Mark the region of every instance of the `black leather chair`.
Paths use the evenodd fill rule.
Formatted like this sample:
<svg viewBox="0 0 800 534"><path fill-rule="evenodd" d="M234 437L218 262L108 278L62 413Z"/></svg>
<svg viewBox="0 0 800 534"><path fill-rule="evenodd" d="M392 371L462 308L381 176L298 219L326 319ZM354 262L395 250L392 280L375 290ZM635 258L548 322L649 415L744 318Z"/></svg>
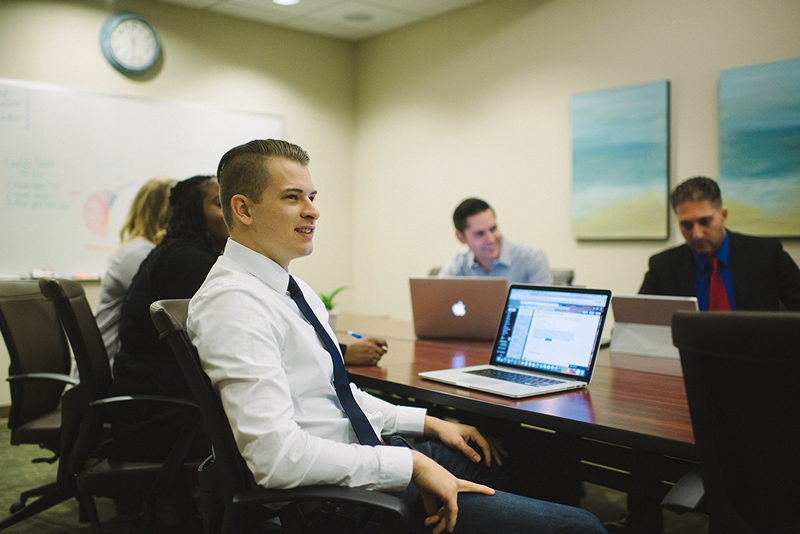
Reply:
<svg viewBox="0 0 800 534"><path fill-rule="evenodd" d="M698 496L704 491L704 505L709 517L709 531L713 534L800 532L800 460L797 430L800 426L800 314L771 312L678 312L672 319L673 342L679 351L700 466L701 481L689 475L675 486L665 500L674 506L678 500L675 496L689 489L690 505L699 501Z"/></svg>
<svg viewBox="0 0 800 534"><path fill-rule="evenodd" d="M75 478L75 484L94 532L102 532L93 496L117 498L127 495L144 495L141 511L123 519L137 519L153 528L157 525L156 500L171 490L188 492L189 487L197 484L197 471L200 461L186 462L187 452L202 423L196 405L183 399L149 395L109 397L108 393L112 379L110 366L105 347L93 313L86 299L82 286L77 281L43 278L39 280L39 287L44 296L52 300L70 343L80 374L80 385L64 395L64 411L69 420L63 431L68 433L62 454L69 455L68 468ZM109 419L109 412L114 406L126 402L157 402L186 407L186 422L180 437L164 463L130 461L94 454L102 447L103 426Z"/></svg>
<svg viewBox="0 0 800 534"><path fill-rule="evenodd" d="M52 303L46 300L35 281L0 281L0 326L10 357L9 378L11 398L8 426L11 430L11 445L34 444L53 453L50 458L37 458L34 462L53 462L59 460L61 425L60 400L66 385L78 384L78 380L70 376L71 361L69 347ZM0 523L1 530L51 507L75 495L67 474L59 472L56 481L22 493L19 500L11 508L11 515ZM28 498L39 497L28 505ZM65 465L59 465L59 470L65 469Z"/></svg>
<svg viewBox="0 0 800 534"><path fill-rule="evenodd" d="M353 503L371 507L379 511L382 525L381 532L401 532L407 520L408 514L406 504L398 498L378 492L332 485L303 487L288 489L268 489L258 486L239 452L221 402L202 368L196 351L185 330L189 299L159 301L151 305L151 315L164 341L171 347L190 385L212 439L214 454L201 466L200 483L206 533L238 533L256 530L262 522L277 514L266 509L264 504L300 501L316 501Z"/></svg>

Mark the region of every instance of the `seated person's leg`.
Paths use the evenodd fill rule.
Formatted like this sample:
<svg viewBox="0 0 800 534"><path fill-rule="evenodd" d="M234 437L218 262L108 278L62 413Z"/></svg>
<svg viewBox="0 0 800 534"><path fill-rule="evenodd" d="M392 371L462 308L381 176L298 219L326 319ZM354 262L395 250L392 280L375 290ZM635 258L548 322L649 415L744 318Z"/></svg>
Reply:
<svg viewBox="0 0 800 534"><path fill-rule="evenodd" d="M489 532L546 534L551 533L606 534L606 530L595 516L582 509L529 498L505 492L498 491L492 496L473 493L461 493L458 498L459 512L455 533L485 533Z"/></svg>
<svg viewBox="0 0 800 534"><path fill-rule="evenodd" d="M519 487L521 482L516 476L519 472L514 466L514 458L507 459L504 467L494 466L487 468L483 462L473 463L458 451L445 446L435 439L415 445L415 449L432 458L457 477L486 485L498 490L493 496L471 493L461 493L458 500L459 510L455 532L531 532L534 528L536 533L561 532L590 533L606 533L601 524L591 513L581 509L529 498L506 492ZM421 527L427 514L416 490L412 484L400 495L410 506L411 518L409 522L410 530ZM523 481L530 484L536 481Z"/></svg>
<svg viewBox="0 0 800 534"><path fill-rule="evenodd" d="M597 518L587 511L572 507L529 498L503 491L498 491L491 496L474 493L460 493L458 499L459 513L454 533L484 533L489 532L546 534L550 533L607 534ZM473 463L459 451L449 448L437 440L429 440L413 447L428 456L460 478L487 485L493 488L513 488L516 484L513 462L503 467L494 466L487 468L483 462ZM373 511L358 506L338 505L332 503L323 505L310 517L311 525L303 532L310 533L354 532L365 533L378 532ZM428 533L432 529L423 525L427 515L422 500L414 485L410 484L404 491L392 494L399 496L409 505L410 517L405 532L410 533ZM390 445L401 446L406 442L401 438L393 437L389 441Z"/></svg>

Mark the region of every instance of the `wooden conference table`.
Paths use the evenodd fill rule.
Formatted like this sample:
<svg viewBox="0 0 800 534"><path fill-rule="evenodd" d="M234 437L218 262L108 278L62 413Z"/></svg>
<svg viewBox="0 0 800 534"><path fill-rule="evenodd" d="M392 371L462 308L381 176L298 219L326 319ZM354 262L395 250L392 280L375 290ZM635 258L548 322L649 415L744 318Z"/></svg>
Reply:
<svg viewBox="0 0 800 534"><path fill-rule="evenodd" d="M574 479L592 482L659 501L673 483L696 466L693 435L683 381L678 377L610 368L607 349L602 349L590 386L586 389L522 399L510 399L420 379L417 374L422 371L488 363L493 343L456 341L416 341L411 322L351 314L340 314L335 331L343 343L353 341L346 333L349 329L363 335L386 338L390 349L376 367L348 366L351 380L364 389L398 403L409 403L426 407L435 415L452 417L481 427L522 427L531 443L548 449Z"/></svg>

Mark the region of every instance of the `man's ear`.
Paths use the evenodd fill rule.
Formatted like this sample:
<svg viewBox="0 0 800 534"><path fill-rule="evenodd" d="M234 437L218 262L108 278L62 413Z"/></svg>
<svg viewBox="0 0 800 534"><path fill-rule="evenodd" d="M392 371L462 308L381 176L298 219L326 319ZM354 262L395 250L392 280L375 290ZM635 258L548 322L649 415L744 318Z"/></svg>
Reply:
<svg viewBox="0 0 800 534"><path fill-rule="evenodd" d="M721 213L723 224L724 224L727 218L728 212L727 208L723 208L721 209Z"/></svg>
<svg viewBox="0 0 800 534"><path fill-rule="evenodd" d="M250 202L243 194L236 194L231 199L231 209L234 216L237 219L243 224L247 226L251 225L253 221Z"/></svg>
<svg viewBox="0 0 800 534"><path fill-rule="evenodd" d="M456 230L456 236L460 243L461 242L463 244L467 244L467 241L465 235L460 231Z"/></svg>

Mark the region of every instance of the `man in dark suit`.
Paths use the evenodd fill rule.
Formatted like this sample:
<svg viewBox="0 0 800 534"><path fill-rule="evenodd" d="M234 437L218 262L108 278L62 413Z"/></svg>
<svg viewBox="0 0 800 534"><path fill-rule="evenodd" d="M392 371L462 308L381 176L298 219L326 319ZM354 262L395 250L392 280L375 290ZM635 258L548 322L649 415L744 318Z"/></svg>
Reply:
<svg viewBox="0 0 800 534"><path fill-rule="evenodd" d="M700 310L717 309L746 310L778 310L780 302L788 310L800 310L800 269L784 249L779 240L745 235L726 230L725 225L728 211L722 205L720 189L715 181L705 177L694 177L680 184L670 195L670 202L678 220L686 244L658 253L649 259L649 270L638 293L644 294L684 296L697 296Z"/></svg>

